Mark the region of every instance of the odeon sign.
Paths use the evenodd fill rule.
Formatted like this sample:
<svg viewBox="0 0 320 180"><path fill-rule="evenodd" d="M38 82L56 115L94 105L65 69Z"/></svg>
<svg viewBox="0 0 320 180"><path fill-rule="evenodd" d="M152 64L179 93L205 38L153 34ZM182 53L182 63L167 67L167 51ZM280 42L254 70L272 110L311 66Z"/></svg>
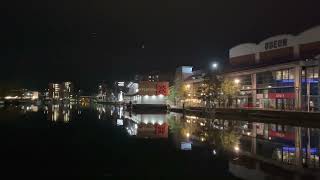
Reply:
<svg viewBox="0 0 320 180"><path fill-rule="evenodd" d="M301 45L303 45L320 42L320 26L315 27L307 30L297 35L286 34L278 35L271 37L268 38L264 40L259 43L248 43L240 44L234 47L229 50L229 58L239 57L242 56L255 54L258 55L258 53L275 50L283 48L293 47L295 53L299 53L299 49Z"/></svg>
<svg viewBox="0 0 320 180"><path fill-rule="evenodd" d="M286 47L288 43L288 39L287 38L283 38L285 39L275 40L270 42L266 42L265 45L265 50L269 50L279 48Z"/></svg>

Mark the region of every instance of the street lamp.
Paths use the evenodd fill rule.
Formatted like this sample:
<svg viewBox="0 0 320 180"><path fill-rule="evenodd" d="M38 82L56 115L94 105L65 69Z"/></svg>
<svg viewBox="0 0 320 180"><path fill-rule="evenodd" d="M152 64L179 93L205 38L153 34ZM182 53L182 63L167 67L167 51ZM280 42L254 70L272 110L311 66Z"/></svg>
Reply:
<svg viewBox="0 0 320 180"><path fill-rule="evenodd" d="M190 136L190 133L186 133L187 138L191 137Z"/></svg>
<svg viewBox="0 0 320 180"><path fill-rule="evenodd" d="M237 86L240 82L240 80L238 79L234 79L234 82Z"/></svg>
<svg viewBox="0 0 320 180"><path fill-rule="evenodd" d="M212 65L213 70L214 69L217 69L218 67L218 63L214 62Z"/></svg>

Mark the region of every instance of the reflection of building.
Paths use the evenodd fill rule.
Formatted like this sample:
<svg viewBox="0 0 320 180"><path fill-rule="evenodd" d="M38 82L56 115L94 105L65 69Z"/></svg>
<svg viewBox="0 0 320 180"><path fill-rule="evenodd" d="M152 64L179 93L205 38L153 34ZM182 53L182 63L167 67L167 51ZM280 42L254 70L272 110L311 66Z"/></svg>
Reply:
<svg viewBox="0 0 320 180"><path fill-rule="evenodd" d="M69 122L71 118L71 114L72 106L71 104L50 104L47 108L46 112L49 120L55 122L65 122L65 123Z"/></svg>
<svg viewBox="0 0 320 180"><path fill-rule="evenodd" d="M131 114L131 117L127 112L125 115L125 119L129 119L137 124L132 127L127 129L128 131L130 128L130 132L137 132L133 135L135 135L138 137L147 138L145 137L152 138L168 138L168 131L167 114Z"/></svg>
<svg viewBox="0 0 320 180"><path fill-rule="evenodd" d="M50 83L49 86L49 98L53 100L70 100L74 98L74 88L72 83L70 82L65 82L61 83Z"/></svg>
<svg viewBox="0 0 320 180"><path fill-rule="evenodd" d="M298 110L314 110L319 109L320 105L319 100L319 75L320 33L320 26L313 28L305 31L296 36L290 35L282 35L271 37L257 44L251 43L245 44L241 44L232 48L229 53L231 68L224 73L224 76L232 80L238 79L237 86L239 86L240 92L238 96L234 101L234 105L240 107L249 107L269 109Z"/></svg>

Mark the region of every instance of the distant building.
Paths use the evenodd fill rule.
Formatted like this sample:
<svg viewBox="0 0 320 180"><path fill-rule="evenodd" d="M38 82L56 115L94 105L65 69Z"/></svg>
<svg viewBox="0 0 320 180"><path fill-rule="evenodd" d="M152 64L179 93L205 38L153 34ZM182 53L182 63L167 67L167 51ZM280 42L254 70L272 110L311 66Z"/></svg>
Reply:
<svg viewBox="0 0 320 180"><path fill-rule="evenodd" d="M167 104L167 97L169 94L169 82L155 82L145 81L141 81L139 84L139 90L137 94L131 98L131 101L136 104Z"/></svg>
<svg viewBox="0 0 320 180"><path fill-rule="evenodd" d="M140 75L136 75L135 78L135 82L146 81L154 82L165 81L171 82L173 78L173 75L170 73L163 72L157 71L151 71L151 72L144 74Z"/></svg>
<svg viewBox="0 0 320 180"><path fill-rule="evenodd" d="M39 92L37 91L31 91L27 89L19 89L17 90L13 90L9 91L5 97L6 100L38 100L39 98Z"/></svg>
<svg viewBox="0 0 320 180"><path fill-rule="evenodd" d="M61 83L50 83L49 86L49 98L53 100L70 100L74 98L74 87L72 83L70 82L65 82Z"/></svg>
<svg viewBox="0 0 320 180"><path fill-rule="evenodd" d="M186 97L181 99L176 99L175 105L182 106L183 103L185 103L185 106L203 106L203 102L199 99L198 98L200 95L198 90L202 85L204 81L204 77L206 74L204 71L200 70L194 71L192 66L181 66L176 69L174 84L174 87L177 92L181 93L179 89L182 87L185 93L184 96Z"/></svg>
<svg viewBox="0 0 320 180"><path fill-rule="evenodd" d="M104 83L100 83L98 86L98 92L96 97L97 99L97 101L102 102L106 102L107 100L107 85Z"/></svg>

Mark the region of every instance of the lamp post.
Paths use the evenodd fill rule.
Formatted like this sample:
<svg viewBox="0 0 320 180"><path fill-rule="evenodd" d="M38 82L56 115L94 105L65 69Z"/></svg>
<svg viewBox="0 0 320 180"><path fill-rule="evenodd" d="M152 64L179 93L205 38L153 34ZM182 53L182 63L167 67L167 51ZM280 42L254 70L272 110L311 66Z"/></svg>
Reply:
<svg viewBox="0 0 320 180"><path fill-rule="evenodd" d="M234 82L237 88L238 88L240 81L241 80L237 78L233 80L235 81ZM236 97L236 106L238 109L238 97ZM236 94L236 96L237 96L237 95Z"/></svg>

